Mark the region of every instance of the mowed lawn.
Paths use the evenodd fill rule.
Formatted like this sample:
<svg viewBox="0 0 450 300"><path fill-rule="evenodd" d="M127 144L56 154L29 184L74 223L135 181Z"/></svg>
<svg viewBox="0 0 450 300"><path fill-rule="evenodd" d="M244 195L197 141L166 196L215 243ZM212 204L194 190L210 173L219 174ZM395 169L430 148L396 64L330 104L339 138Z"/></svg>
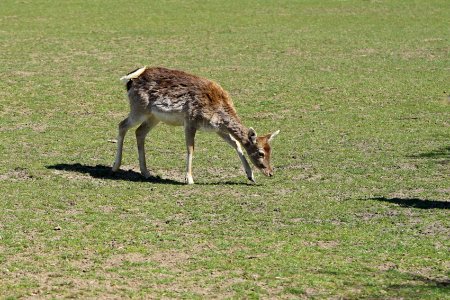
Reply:
<svg viewBox="0 0 450 300"><path fill-rule="evenodd" d="M0 1L0 299L39 298L145 298L356 299L449 299L450 241L450 79L449 4L447 0L252 1ZM196 185L184 186L185 148L182 128L159 124L147 137L147 163L154 176L146 181L139 173L134 129L127 134L122 169L115 175L111 171L116 145L117 124L129 113L124 87L118 78L143 65L171 67L203 76L220 83L230 94L244 124L262 134L281 129L273 144L274 178L255 173L257 184L248 183L236 153L213 133L198 133L193 168Z"/></svg>

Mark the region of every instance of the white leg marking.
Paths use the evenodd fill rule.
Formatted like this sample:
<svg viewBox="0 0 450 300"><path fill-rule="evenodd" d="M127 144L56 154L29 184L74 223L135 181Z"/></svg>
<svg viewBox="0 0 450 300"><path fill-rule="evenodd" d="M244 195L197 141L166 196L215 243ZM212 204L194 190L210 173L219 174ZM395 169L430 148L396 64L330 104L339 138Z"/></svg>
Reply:
<svg viewBox="0 0 450 300"><path fill-rule="evenodd" d="M218 135L222 137L225 141L235 149L241 161L248 179L253 182L255 182L253 172L248 162L245 157L241 147L240 143L230 135L228 134L218 133Z"/></svg>
<svg viewBox="0 0 450 300"><path fill-rule="evenodd" d="M194 149L194 141L196 132L196 128L190 128L189 126L185 125L185 135L187 151L186 162L186 173L185 182L188 184L194 184L194 182L192 174L192 164Z"/></svg>

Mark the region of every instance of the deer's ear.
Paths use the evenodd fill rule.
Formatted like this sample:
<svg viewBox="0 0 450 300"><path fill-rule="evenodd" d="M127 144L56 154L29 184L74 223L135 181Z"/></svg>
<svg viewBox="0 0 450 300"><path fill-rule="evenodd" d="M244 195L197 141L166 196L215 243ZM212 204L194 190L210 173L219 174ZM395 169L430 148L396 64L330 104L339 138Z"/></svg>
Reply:
<svg viewBox="0 0 450 300"><path fill-rule="evenodd" d="M277 136L280 132L280 130L278 130L276 131L271 134L270 135L268 139L268 142L271 142L275 136Z"/></svg>
<svg viewBox="0 0 450 300"><path fill-rule="evenodd" d="M248 137L251 143L254 144L256 143L256 140L257 136L256 131L252 128L250 127L248 131Z"/></svg>

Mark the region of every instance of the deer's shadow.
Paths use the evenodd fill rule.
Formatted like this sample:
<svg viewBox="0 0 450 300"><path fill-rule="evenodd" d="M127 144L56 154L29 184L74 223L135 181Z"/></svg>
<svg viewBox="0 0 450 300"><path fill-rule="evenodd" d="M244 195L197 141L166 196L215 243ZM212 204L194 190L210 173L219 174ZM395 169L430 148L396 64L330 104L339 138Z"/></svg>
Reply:
<svg viewBox="0 0 450 300"><path fill-rule="evenodd" d="M141 174L132 170L124 170L120 169L113 173L111 166L99 165L93 166L85 165L78 163L73 164L59 164L47 166L48 169L67 171L79 173L88 174L94 178L113 180L120 180L136 182L148 182L164 184L182 185L183 183L174 180L161 178L160 176L151 176L148 178L143 177Z"/></svg>
<svg viewBox="0 0 450 300"><path fill-rule="evenodd" d="M393 203L397 204L402 207L409 207L423 209L450 209L450 202L446 201L429 200L425 199L411 198L394 198L378 197L368 198L371 200Z"/></svg>

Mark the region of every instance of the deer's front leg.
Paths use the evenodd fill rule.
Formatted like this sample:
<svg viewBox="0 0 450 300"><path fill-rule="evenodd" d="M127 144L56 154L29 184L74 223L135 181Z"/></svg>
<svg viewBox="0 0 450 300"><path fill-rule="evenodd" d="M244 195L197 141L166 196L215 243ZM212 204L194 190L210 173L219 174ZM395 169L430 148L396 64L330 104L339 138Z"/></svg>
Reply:
<svg viewBox="0 0 450 300"><path fill-rule="evenodd" d="M241 161L248 179L253 182L255 182L254 176L251 168L245 157L239 142L230 135L231 134L223 133L219 132L218 135L222 137L225 141L235 149Z"/></svg>
<svg viewBox="0 0 450 300"><path fill-rule="evenodd" d="M186 165L186 173L185 182L188 184L194 184L192 173L192 162L194 150L194 142L196 131L196 129L187 125L185 125L185 137L187 150Z"/></svg>

